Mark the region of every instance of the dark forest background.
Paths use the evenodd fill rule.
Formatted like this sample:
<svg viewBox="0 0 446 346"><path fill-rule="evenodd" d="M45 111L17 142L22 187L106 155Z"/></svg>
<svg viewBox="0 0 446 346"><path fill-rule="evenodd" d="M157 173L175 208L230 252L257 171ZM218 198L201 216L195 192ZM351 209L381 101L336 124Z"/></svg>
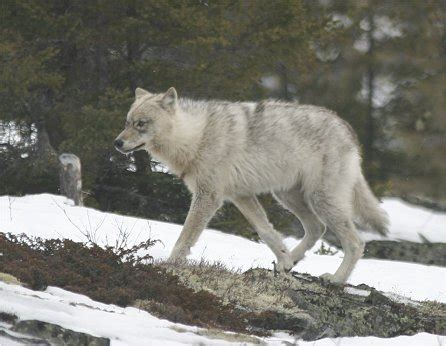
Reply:
<svg viewBox="0 0 446 346"><path fill-rule="evenodd" d="M0 194L18 195L47 192L58 193L58 155L67 151L81 157L85 204L103 210L180 223L184 222L190 196L179 180L163 171L146 153L139 152L127 157L114 151L112 142L123 126L136 86L143 87L153 92L162 92L174 85L181 96L203 99L258 100L271 97L325 106L336 111L356 129L362 144L365 172L377 195L398 196L442 207L446 200L446 81L445 0L276 0L175 1L143 0L103 0L81 1L53 0L1 0L0 5ZM250 228L234 208L225 206L212 223L212 227L251 236ZM277 228L286 231L294 226L292 219L273 202L268 195L263 200Z"/></svg>

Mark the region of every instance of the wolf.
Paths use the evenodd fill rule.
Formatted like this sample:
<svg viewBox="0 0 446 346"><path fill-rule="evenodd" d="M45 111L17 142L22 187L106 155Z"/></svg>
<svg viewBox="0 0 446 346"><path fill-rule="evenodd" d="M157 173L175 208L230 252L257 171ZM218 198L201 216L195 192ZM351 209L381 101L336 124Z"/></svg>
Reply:
<svg viewBox="0 0 446 346"><path fill-rule="evenodd" d="M317 106L271 100L251 102L200 101L179 97L173 86L164 93L152 93L141 88L135 90L135 99L128 112L124 129L115 140L114 145L121 153L130 153L137 150L146 150L156 160L167 166L169 170L182 179L192 194L191 205L181 233L170 255L170 260L184 260L208 223L224 201L231 201L252 225L277 258L277 270L285 272L291 270L328 228L335 233L343 248L344 256L341 264L334 274L326 273L322 277L330 282L340 284L346 281L363 253L364 245L355 227L355 221L383 235L387 233L388 221L386 213L380 207L362 173L360 149L356 135L350 125L330 110ZM265 193L271 193L279 203L299 219L305 231L304 239L291 251L284 244L281 236L270 223L256 195Z"/></svg>

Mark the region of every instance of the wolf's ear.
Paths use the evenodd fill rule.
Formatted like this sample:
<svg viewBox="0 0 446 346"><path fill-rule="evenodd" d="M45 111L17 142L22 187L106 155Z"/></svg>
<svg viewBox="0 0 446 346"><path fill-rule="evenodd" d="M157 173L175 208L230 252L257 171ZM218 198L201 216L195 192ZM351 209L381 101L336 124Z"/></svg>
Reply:
<svg viewBox="0 0 446 346"><path fill-rule="evenodd" d="M174 87L172 87L167 90L167 92L163 95L162 102L162 106L166 108L175 108L178 96L177 97L177 92Z"/></svg>
<svg viewBox="0 0 446 346"><path fill-rule="evenodd" d="M144 96L148 95L152 94L151 93L144 89L137 87L135 90L135 98L138 99Z"/></svg>

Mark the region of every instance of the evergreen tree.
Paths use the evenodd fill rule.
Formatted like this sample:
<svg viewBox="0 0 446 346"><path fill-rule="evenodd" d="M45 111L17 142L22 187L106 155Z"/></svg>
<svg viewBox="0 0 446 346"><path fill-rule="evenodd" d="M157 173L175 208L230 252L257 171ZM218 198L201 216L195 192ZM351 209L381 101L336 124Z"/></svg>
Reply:
<svg viewBox="0 0 446 346"><path fill-rule="evenodd" d="M21 155L44 142L56 152L72 152L81 158L84 175L84 187L89 192L85 203L105 209L127 212L179 222L183 221L187 206L188 194L178 181L154 169L158 165L141 152L127 158L113 151L112 141L121 130L136 86L142 86L154 92L162 92L174 84L182 96L239 100L259 99L267 95L261 84L261 77L283 66L304 73L312 60L311 42L323 34L323 21L309 15L309 8L301 1L243 1L239 0L217 1L165 1L143 0L75 2L50 0L44 2L26 0L21 2L7 1L1 3L1 40L2 73L0 77L2 104L0 111L3 126L19 124L26 128L30 146L24 146ZM39 166L39 174L47 177L47 183L40 186L42 191L54 191L57 184L56 179L50 183L54 165L47 170L30 156L18 162ZM8 194L15 185L16 193L27 193L35 176L17 182L11 173ZM9 159L1 162L9 173L19 169L7 151ZM228 212L223 211L220 221L224 224Z"/></svg>

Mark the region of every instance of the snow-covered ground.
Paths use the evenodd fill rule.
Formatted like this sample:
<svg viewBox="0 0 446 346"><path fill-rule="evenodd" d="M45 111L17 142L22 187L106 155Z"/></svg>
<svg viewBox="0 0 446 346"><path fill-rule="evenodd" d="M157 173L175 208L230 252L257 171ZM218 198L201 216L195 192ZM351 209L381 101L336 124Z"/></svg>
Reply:
<svg viewBox="0 0 446 346"><path fill-rule="evenodd" d="M430 210L419 206L415 206L396 198L385 198L381 206L388 212L391 223L390 228L390 233L386 240L405 240L413 242L423 242L426 240L430 242L446 242L446 214ZM381 236L369 233L367 234L363 233L364 240L385 239Z"/></svg>
<svg viewBox="0 0 446 346"><path fill-rule="evenodd" d="M200 328L173 323L166 320L159 319L144 311L133 308L123 308L94 301L85 296L73 293L54 287L50 287L44 292L36 292L20 286L10 285L0 282L0 311L14 313L24 320L34 319L60 325L66 328L102 337L110 338L113 346L138 345L218 345L241 344L211 338L199 335ZM446 338L426 333L422 333L412 336L403 336L387 339L372 337L357 337L319 340L315 342L306 342L299 340L298 345L306 346L345 345L365 346L374 345L378 346L389 345L414 346L445 345ZM283 333L267 338L258 338L259 342L263 342L269 345L282 345L286 342L292 343L296 341L293 337ZM10 344L0 334L0 346L6 346Z"/></svg>
<svg viewBox="0 0 446 346"><path fill-rule="evenodd" d="M92 301L88 298L50 286L45 292L35 292L22 287L0 283L0 311L13 313L24 319L38 318L44 321L58 324L66 328L110 338L113 345L170 344L224 344L224 341L197 335L198 328L180 325L158 319L146 312L133 308L121 308ZM162 259L168 256L181 230L182 226L101 212L93 209L73 206L64 197L44 194L21 197L0 196L0 232L22 233L45 238L67 238L77 241L85 241L86 232L99 244L114 244L122 232L130 233L128 245L150 238L162 240L149 250L154 257ZM382 291L417 300L435 300L446 304L446 268L394 261L361 259L349 280L353 284L365 283ZM189 258L223 262L230 268L272 267L274 256L264 244L253 242L244 238L206 229ZM446 242L446 214L433 212L426 209L412 206L397 199L386 199L382 205L388 212L391 220L390 239L417 241L423 241L419 234L432 242ZM343 338L339 340L329 339L308 343L299 341L299 345L313 345L317 346L337 344L350 345L446 345L446 338L423 333L413 336L388 339L372 338ZM327 272L334 272L342 259L342 252L332 256L315 255L314 250L320 247L320 241L293 270L318 275ZM285 341L292 342L294 338L281 334L274 337L262 340L270 344L279 344ZM286 242L289 247L295 246L300 240L287 237ZM374 235L362 233L365 240L378 239Z"/></svg>
<svg viewBox="0 0 446 346"><path fill-rule="evenodd" d="M133 308L123 308L94 301L85 296L73 293L54 287L48 287L45 292L38 292L19 286L0 283L0 311L12 312L22 319L29 320L35 319L63 326L63 327L97 336L113 339L113 345L145 345L149 339L152 344L175 345L180 340L186 344L208 343L208 339L193 333L197 328L177 324L157 318L144 311ZM186 331L180 335L173 327L180 327Z"/></svg>

